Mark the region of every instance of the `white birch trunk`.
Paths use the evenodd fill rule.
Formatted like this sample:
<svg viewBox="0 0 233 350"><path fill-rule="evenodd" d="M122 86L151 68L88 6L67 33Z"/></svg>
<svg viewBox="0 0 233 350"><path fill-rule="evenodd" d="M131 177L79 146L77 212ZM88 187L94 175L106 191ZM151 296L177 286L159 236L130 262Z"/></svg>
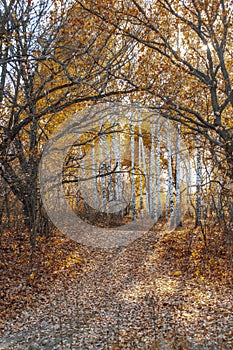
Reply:
<svg viewBox="0 0 233 350"><path fill-rule="evenodd" d="M112 147L114 160L114 164L116 175L115 173L114 180L115 178L114 187L114 192L115 198L118 204L119 212L120 210L123 215L124 213L124 208L122 194L123 194L122 189L122 182L121 165L121 135L120 131L117 126L117 129L115 129L116 133L114 132L112 135Z"/></svg>
<svg viewBox="0 0 233 350"><path fill-rule="evenodd" d="M180 136L181 138L180 131L180 125L178 122L177 129L177 134L176 153L176 226L182 225L181 224L181 193L180 189L181 175L181 158L180 154L181 150L181 141Z"/></svg>
<svg viewBox="0 0 233 350"><path fill-rule="evenodd" d="M118 163L118 151L117 147L116 140L115 128L114 128L111 139L111 146L113 153L113 161L114 167L116 174L114 174L114 181L113 185L114 189L114 198L115 200L118 196L118 192L117 183L116 178L117 180Z"/></svg>
<svg viewBox="0 0 233 350"><path fill-rule="evenodd" d="M147 216L148 218L150 214L149 197L149 185L148 176L146 160L145 154L145 150L143 140L143 138L142 137L141 146L142 158L144 174L145 187L146 199L146 208Z"/></svg>
<svg viewBox="0 0 233 350"><path fill-rule="evenodd" d="M92 189L93 187L93 200L95 204L98 203L98 187L96 175L97 175L96 170L96 159L95 148L95 144L93 140L92 145L92 171L93 181L92 179L93 184Z"/></svg>
<svg viewBox="0 0 233 350"><path fill-rule="evenodd" d="M105 176L101 176L101 210L104 211L106 210L107 198L107 193L106 189ZM102 145L102 140L100 139L99 151L100 165L100 175L103 175L105 172L104 159Z"/></svg>
<svg viewBox="0 0 233 350"><path fill-rule="evenodd" d="M142 218L144 217L143 208L143 175L142 158L142 134L140 122L138 123L139 131L139 135L138 150L139 168L140 173L139 178L139 190L140 200L139 198L140 217Z"/></svg>
<svg viewBox="0 0 233 350"><path fill-rule="evenodd" d="M165 214L166 220L168 218L169 206L169 192L167 192L166 197L166 203L165 210Z"/></svg>
<svg viewBox="0 0 233 350"><path fill-rule="evenodd" d="M157 196L157 218L159 219L162 213L161 202L161 172L160 159L161 147L160 128L160 118L158 118L157 123L157 136L156 155L156 178Z"/></svg>
<svg viewBox="0 0 233 350"><path fill-rule="evenodd" d="M84 179L83 184L83 189L82 191L84 200L86 201L88 195L87 190L86 181L85 183L86 175L85 166L84 155L81 149L80 150L80 158L81 174L83 181Z"/></svg>
<svg viewBox="0 0 233 350"><path fill-rule="evenodd" d="M172 153L170 136L169 127L169 123L167 119L166 122L166 130L167 142L168 162L168 196L169 200L170 216L170 229L173 229L175 224L175 220L174 201L173 187L172 168Z"/></svg>
<svg viewBox="0 0 233 350"><path fill-rule="evenodd" d="M131 175L131 193L132 211L132 220L135 220L136 218L136 202L135 183L135 150L134 131L134 127L132 122L130 119L130 137L131 155L131 166L132 170Z"/></svg>
<svg viewBox="0 0 233 350"><path fill-rule="evenodd" d="M86 171L85 164L84 155L82 151L82 149L80 149L80 158L81 174L82 178L84 181L82 183L82 192L83 196L84 204L87 211L87 214L89 214L89 212L87 208L86 208L86 204L88 200L88 191L86 183Z"/></svg>
<svg viewBox="0 0 233 350"><path fill-rule="evenodd" d="M151 128L150 126L151 132L151 144L150 163L150 214L152 219L156 220L156 187L155 168L155 132L153 123L151 123Z"/></svg>
<svg viewBox="0 0 233 350"><path fill-rule="evenodd" d="M201 166L201 162L200 143L200 135L197 134L196 139L197 152L196 159L196 209L196 216L195 223L196 227L201 225L201 179L202 175Z"/></svg>
<svg viewBox="0 0 233 350"><path fill-rule="evenodd" d="M106 163L105 161L106 167L106 172L109 173L111 172L111 156L108 144L106 135L103 135L103 143L105 155ZM114 191L112 178L112 174L106 176L107 185L108 195L108 201L110 202L114 201Z"/></svg>
<svg viewBox="0 0 233 350"><path fill-rule="evenodd" d="M117 199L120 203L122 218L124 215L124 206L125 204L123 200L123 173L121 173L122 169L122 158L121 160L122 154L121 135L121 131L120 129L117 135L118 151L118 164L117 183ZM121 126L120 127L121 129Z"/></svg>

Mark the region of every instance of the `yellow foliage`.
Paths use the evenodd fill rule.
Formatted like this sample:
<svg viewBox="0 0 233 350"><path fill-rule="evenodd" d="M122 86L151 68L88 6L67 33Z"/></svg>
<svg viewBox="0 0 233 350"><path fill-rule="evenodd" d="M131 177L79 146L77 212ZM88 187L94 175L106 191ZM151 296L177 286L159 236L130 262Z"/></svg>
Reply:
<svg viewBox="0 0 233 350"><path fill-rule="evenodd" d="M35 274L33 271L29 276L29 280L33 281L35 278Z"/></svg>

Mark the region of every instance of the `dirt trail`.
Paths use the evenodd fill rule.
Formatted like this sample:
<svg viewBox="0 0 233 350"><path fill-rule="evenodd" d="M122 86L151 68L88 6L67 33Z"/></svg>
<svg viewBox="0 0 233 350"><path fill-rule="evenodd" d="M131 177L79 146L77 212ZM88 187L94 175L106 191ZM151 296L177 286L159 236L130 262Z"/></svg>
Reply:
<svg viewBox="0 0 233 350"><path fill-rule="evenodd" d="M230 349L230 342L232 338L230 331L232 319L231 314L231 307L228 303L228 292L230 297L231 290L226 290L226 295L221 300L214 295L210 301L203 296L203 301L199 306L197 298L193 293L198 292L202 296L201 286L188 284L182 276L175 275L171 278L169 267L174 269L174 262L168 259L164 262L164 266L158 266L157 262L161 247L160 242L161 236L155 232L150 232L126 247L108 250L94 249L87 249L82 253L88 257L88 261L80 273L80 278L75 281L61 281L55 286L51 287L51 294L50 299L41 304L37 310L29 310L11 325L7 325L0 349L39 350L78 349L82 350L121 349L178 349L180 341L184 349L220 349L220 342L223 349ZM211 288L205 286L206 295L213 294ZM219 308L224 301L224 309Z"/></svg>

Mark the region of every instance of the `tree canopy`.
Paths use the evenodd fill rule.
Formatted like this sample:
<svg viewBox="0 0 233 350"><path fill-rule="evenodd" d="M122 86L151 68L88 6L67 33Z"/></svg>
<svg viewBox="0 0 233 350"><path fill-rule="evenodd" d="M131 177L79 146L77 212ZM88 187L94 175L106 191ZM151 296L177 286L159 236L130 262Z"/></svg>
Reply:
<svg viewBox="0 0 233 350"><path fill-rule="evenodd" d="M18 0L2 1L0 2L1 28L0 55L1 59L0 84L1 121L0 170L1 176L8 185L12 193L22 203L24 214L29 220L29 226L33 227L41 204L38 183L38 167L44 147L53 130L64 121L88 105L104 101L119 101L149 108L153 116L158 116L174 121L180 130L190 151L190 157L197 168L202 165L195 160L194 152L201 152L206 174L206 183L218 183L224 196L232 190L227 182L232 181L232 154L233 150L232 123L233 94L232 89L232 8L230 0L204 1L195 0L181 1L160 0L150 1L138 1L134 0L105 2L96 0L84 1L48 1L26 2ZM177 172L173 154L171 154L171 173L174 183ZM151 129L151 143L155 149L159 147ZM197 190L203 181L200 171ZM231 203L227 207L231 214ZM136 127L135 132L141 134Z"/></svg>

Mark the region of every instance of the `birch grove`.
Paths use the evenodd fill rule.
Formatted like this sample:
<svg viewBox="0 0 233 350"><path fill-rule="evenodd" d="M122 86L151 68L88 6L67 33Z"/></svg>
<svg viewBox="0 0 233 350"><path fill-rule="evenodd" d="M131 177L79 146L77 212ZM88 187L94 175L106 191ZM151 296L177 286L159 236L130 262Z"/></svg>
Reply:
<svg viewBox="0 0 233 350"><path fill-rule="evenodd" d="M182 215L186 211L188 201L187 196L192 190L190 185L187 181L189 176L186 171L190 168L184 150L184 145L181 139L181 125L171 125L168 120L153 114L148 114L143 121L132 111L125 120L117 120L117 117L111 117L108 121L107 132L100 135L91 144L89 160L85 160L84 153L80 154L80 176L88 178L83 184L81 190L83 198L89 197L87 201L90 205L94 204L96 215L103 213L113 216L117 216L122 223L129 220L135 220L139 218L151 218L155 224L161 218L166 216L169 221L168 228L172 229L182 224ZM109 127L109 121L114 122ZM91 175L91 181L87 180Z"/></svg>
<svg viewBox="0 0 233 350"><path fill-rule="evenodd" d="M109 30L116 29L116 40L131 40L134 45L131 64L117 74L118 81L126 86L137 87L139 92L130 95L131 103L141 104L162 117L174 122L174 128L180 125L180 132L182 136L189 135L185 141L188 146L191 160L191 172L186 166L186 171L191 178L186 189L189 194L189 201L193 207L196 223L199 227L202 223L201 212L201 197L208 197L204 204L206 208L211 203L220 228L228 232L232 218L233 141L232 126L233 91L232 84L232 42L233 38L232 23L232 5L230 0L202 1L169 1L165 0L145 1L114 1L109 7L100 0L79 0L83 8L103 23ZM139 143L142 150L142 160L145 177L143 181L143 188L146 205L147 216L160 216L158 210L152 214L153 195L161 193L157 197L156 204L161 198L161 215L173 216L174 209L174 220L181 223L180 218L183 214L184 190L182 173L184 160L181 152L181 159L175 149L180 146L174 144L171 162L169 156L165 162L164 147L161 142L161 176L157 176L159 169L155 172L156 180L156 189L150 176L152 168L153 156L147 153L153 153L147 141ZM192 153L197 144L196 135L201 139L201 151L205 156L200 158ZM211 173L208 180L212 183L212 188L201 180L203 169ZM165 168L170 175L168 185L170 194L166 197L168 190L163 180ZM143 146L146 152L146 162L143 161ZM220 179L216 178L216 173L220 174ZM206 149L202 151L202 142ZM208 218L213 221L213 215ZM208 161L213 158L212 164ZM192 169L196 167L197 173ZM167 160L167 169L165 164Z"/></svg>

